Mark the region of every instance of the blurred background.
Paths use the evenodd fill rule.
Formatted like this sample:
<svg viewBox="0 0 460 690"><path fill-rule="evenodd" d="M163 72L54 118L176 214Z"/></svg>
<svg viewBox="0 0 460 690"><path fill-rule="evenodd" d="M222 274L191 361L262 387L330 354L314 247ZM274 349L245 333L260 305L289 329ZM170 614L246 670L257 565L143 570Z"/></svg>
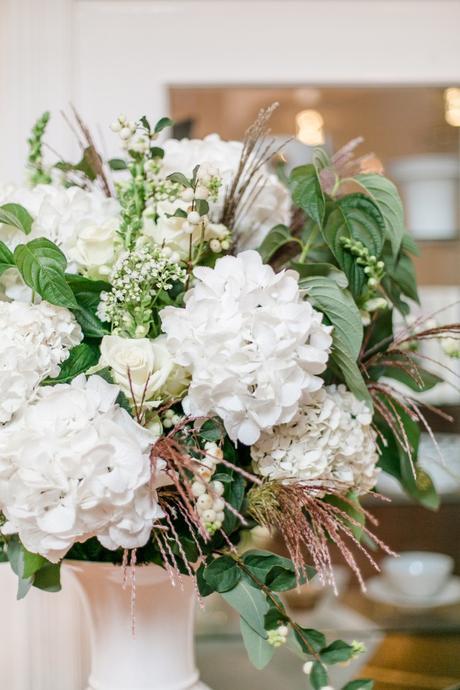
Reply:
<svg viewBox="0 0 460 690"><path fill-rule="evenodd" d="M416 263L423 311L439 321L460 321L460 4L456 0L0 0L0 181L20 180L26 153L26 137L35 118L47 108L54 113L48 139L62 157L77 155L74 141L59 112L73 103L97 136L106 155L117 154L117 141L108 126L122 111L132 120L145 113L153 119L168 114L176 121L174 136L201 137L216 131L224 138L240 139L260 108L276 101L280 104L272 120L272 134L288 142L282 155L287 168L310 161L313 147L320 144L333 151L359 135L365 138L357 153L374 153L375 170L383 167L399 188L405 204L407 226L422 248ZM418 506L387 478L379 488L391 496L391 503L370 506L380 521L379 535L397 551L440 552L451 556L454 576L448 576L436 595L412 601L363 566L369 579L368 595L361 594L352 579L338 566L339 600L315 585L290 602L305 625L324 627L347 639L365 639L368 651L357 666L337 671L336 684L360 672L376 679L376 690L452 690L460 687L460 403L459 386L460 360L450 360L435 343L424 353L448 365L451 384L437 387L427 399L453 418L452 423L428 414L432 428L437 432L442 458L426 434L420 464L431 474L442 499L438 510ZM9 623L2 636L11 643L0 647L1 687L10 690L83 690L87 665L85 625L70 574L65 591L56 597L33 591L24 603L14 604L14 582L2 564L0 604ZM261 675L249 668L230 613L214 602L200 615L198 649L204 679L216 690L237 686L242 690L305 688L305 678L283 654ZM266 544L266 534L255 537Z"/></svg>

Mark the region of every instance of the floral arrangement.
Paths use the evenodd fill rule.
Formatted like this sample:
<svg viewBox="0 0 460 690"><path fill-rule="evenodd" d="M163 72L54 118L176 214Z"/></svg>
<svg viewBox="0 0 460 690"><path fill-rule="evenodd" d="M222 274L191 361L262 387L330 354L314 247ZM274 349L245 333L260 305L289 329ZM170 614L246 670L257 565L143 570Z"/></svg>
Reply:
<svg viewBox="0 0 460 690"><path fill-rule="evenodd" d="M18 576L20 598L33 586L50 591L59 590L59 567L64 558L114 562L129 566L157 562L175 579L183 574L194 577L201 597L217 591L240 613L243 637L251 659L258 668L267 664L277 646L287 643L306 658L304 669L314 689L328 686L328 665L349 661L362 650L360 645L326 640L322 632L303 628L290 617L280 595L315 576L333 584L329 543L334 542L360 579L354 552L366 552L366 542L387 549L371 531L372 517L359 503L373 489L380 471L396 476L411 497L432 508L437 501L430 478L416 466L420 427L429 428L417 395L441 380L427 370L418 342L442 337L456 355L460 326L430 327L420 321L394 330L393 312L407 320L410 302L418 299L412 258L417 249L404 228L403 209L395 186L380 173L366 171L367 158L354 159L355 140L332 157L318 149L312 162L277 176L269 166L275 152L269 138L270 108L261 112L242 143L222 141L216 134L201 140L158 140L171 121L164 117L153 127L145 117L134 123L121 116L111 126L123 145L124 157L103 161L87 128L74 112L83 155L79 163L45 163L43 139L49 115L40 118L31 134L27 186L0 188L0 496L2 552ZM290 557L241 547L243 536L257 525L280 532ZM373 682L361 679L346 685L347 690L370 689Z"/></svg>

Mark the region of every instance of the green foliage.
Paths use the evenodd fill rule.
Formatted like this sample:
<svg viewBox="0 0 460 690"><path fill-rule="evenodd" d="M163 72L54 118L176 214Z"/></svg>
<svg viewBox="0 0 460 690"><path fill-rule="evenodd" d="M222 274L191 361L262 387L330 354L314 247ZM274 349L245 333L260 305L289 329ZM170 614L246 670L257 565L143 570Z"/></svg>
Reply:
<svg viewBox="0 0 460 690"><path fill-rule="evenodd" d="M256 669L261 670L269 663L273 656L275 650L274 647L267 642L266 638L257 633L243 618L240 618L240 627L243 640L249 659Z"/></svg>
<svg viewBox="0 0 460 690"><path fill-rule="evenodd" d="M315 629L299 628L300 629L295 631L295 636L300 646L304 653L309 654L313 651L318 654L326 645L326 639L323 633Z"/></svg>
<svg viewBox="0 0 460 690"><path fill-rule="evenodd" d="M266 636L264 624L264 617L269 607L265 594L246 579L241 579L233 589L222 593L222 596L229 605L237 611L242 619L256 632L262 637Z"/></svg>
<svg viewBox="0 0 460 690"><path fill-rule="evenodd" d="M56 377L47 379L41 385L53 385L59 383L67 383L71 381L77 376L85 372L98 363L100 354L98 346L92 343L81 343L70 350L68 359L64 361L60 368L59 374Z"/></svg>
<svg viewBox="0 0 460 690"><path fill-rule="evenodd" d="M157 134L161 132L164 128L170 127L174 125L174 121L167 117L162 117L156 124L154 128L154 133Z"/></svg>
<svg viewBox="0 0 460 690"><path fill-rule="evenodd" d="M392 250L394 257L398 254L404 234L404 211L401 199L395 185L387 178L382 175L374 173L364 173L358 175L354 178L366 191L379 208L384 219L385 224L386 236L389 240L391 244Z"/></svg>
<svg viewBox="0 0 460 690"><path fill-rule="evenodd" d="M346 684L341 690L373 690L374 685L373 681L364 679L357 679Z"/></svg>
<svg viewBox="0 0 460 690"><path fill-rule="evenodd" d="M15 536L8 541L7 548L7 555L12 569L18 578L18 591L17 598L21 599L25 596L32 586L50 592L55 592L60 591L60 565L51 563L41 556L30 552L26 549Z"/></svg>
<svg viewBox="0 0 460 690"><path fill-rule="evenodd" d="M359 265L355 257L344 247L343 239L350 239L360 242L369 252L371 256L379 258L383 248L385 228L385 221L377 205L369 198L362 194L351 194L337 200L328 215L323 233L324 238L337 261L339 266L345 273L349 281L350 287L355 299L359 299L366 281L366 276L363 266Z"/></svg>
<svg viewBox="0 0 460 690"><path fill-rule="evenodd" d="M284 225L280 224L271 229L264 239L258 250L264 262L269 262L272 257L284 246L295 241L292 236L290 230Z"/></svg>
<svg viewBox="0 0 460 690"><path fill-rule="evenodd" d="M321 262L302 263L294 261L290 263L291 268L297 271L301 279L317 277L324 277L332 280L341 288L348 288L348 280L345 274L339 269L331 263Z"/></svg>
<svg viewBox="0 0 460 690"><path fill-rule="evenodd" d="M0 241L0 275L10 268L15 266L14 259L12 252L9 249L4 243Z"/></svg>
<svg viewBox="0 0 460 690"><path fill-rule="evenodd" d="M232 589L236 586L241 579L242 574L235 560L229 556L222 556L212 561L203 571L203 577L207 584L215 591L222 593Z"/></svg>
<svg viewBox="0 0 460 690"><path fill-rule="evenodd" d="M251 550L243 553L242 560L247 569L259 580L268 587L271 591L278 592L290 590L296 587L297 583L295 569L291 560L267 551L255 550ZM307 576L309 580L314 578L315 572L314 568L307 568Z"/></svg>
<svg viewBox="0 0 460 690"><path fill-rule="evenodd" d="M314 663L309 677L313 690L320 690L328 684L328 674L323 664L319 661L315 661Z"/></svg>
<svg viewBox="0 0 460 690"><path fill-rule="evenodd" d="M55 244L44 238L37 238L26 244L17 246L14 252L14 259L17 267L23 278L24 282L44 299L52 304L69 308L77 309L78 305L73 293L66 281L64 273L67 264L65 256Z"/></svg>
<svg viewBox="0 0 460 690"><path fill-rule="evenodd" d="M293 200L296 206L300 208L321 227L323 223L325 212L325 200L320 183L317 170L313 164L308 164L294 169L291 174L289 181Z"/></svg>
<svg viewBox="0 0 460 690"><path fill-rule="evenodd" d="M128 167L126 161L122 159L118 158L115 158L108 160L108 165L112 171L118 171L127 170Z"/></svg>
<svg viewBox="0 0 460 690"><path fill-rule="evenodd" d="M20 230L26 235L30 234L33 222L33 218L27 210L21 205L14 203L8 203L0 206L0 223L15 227Z"/></svg>
<svg viewBox="0 0 460 690"><path fill-rule="evenodd" d="M341 640L336 640L327 647L322 650L320 654L321 661L330 665L338 663L342 663L350 660L354 656L355 652L353 646Z"/></svg>
<svg viewBox="0 0 460 690"><path fill-rule="evenodd" d="M327 278L319 277L301 279L300 285L307 290L309 298L317 309L324 313L334 327L332 335L333 339L333 348L331 358L349 388L358 398L366 400L370 405L370 397L361 373L357 364L363 337L363 328L360 314L355 302L349 291L339 287L335 281Z"/></svg>
<svg viewBox="0 0 460 690"><path fill-rule="evenodd" d="M96 314L96 311L100 301L100 296L101 292L111 290L111 285L102 281L89 279L82 276L70 274L66 274L65 278L78 304L78 308L74 313L86 337L99 338L109 333L107 326L103 324Z"/></svg>
<svg viewBox="0 0 460 690"><path fill-rule="evenodd" d="M30 181L32 185L43 184L50 184L52 180L51 176L44 166L43 161L43 139L50 117L50 112L45 112L35 123L32 129L31 135L28 139L29 150L28 159L28 166L30 173Z"/></svg>

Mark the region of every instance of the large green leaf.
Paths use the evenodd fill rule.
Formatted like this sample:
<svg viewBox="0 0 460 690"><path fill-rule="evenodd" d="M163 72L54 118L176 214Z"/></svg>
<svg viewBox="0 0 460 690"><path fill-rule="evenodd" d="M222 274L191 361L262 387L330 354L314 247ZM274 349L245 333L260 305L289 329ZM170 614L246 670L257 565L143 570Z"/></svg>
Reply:
<svg viewBox="0 0 460 690"><path fill-rule="evenodd" d="M358 397L370 403L370 396L357 363L363 339L363 328L360 314L355 302L349 291L339 287L335 281L327 278L317 277L301 280L300 285L307 290L309 298L317 309L324 313L334 327L332 335L333 341L332 359L342 374L349 389Z"/></svg>
<svg viewBox="0 0 460 690"><path fill-rule="evenodd" d="M315 660L309 677L313 690L321 690L328 685L328 674L325 668L321 662Z"/></svg>
<svg viewBox="0 0 460 690"><path fill-rule="evenodd" d="M364 679L357 679L346 684L341 690L373 690L374 686L374 682L372 680Z"/></svg>
<svg viewBox="0 0 460 690"><path fill-rule="evenodd" d="M267 263L276 253L283 246L294 241L289 229L284 225L278 225L273 228L270 231L266 236L257 251L259 252L264 262Z"/></svg>
<svg viewBox="0 0 460 690"><path fill-rule="evenodd" d="M14 258L12 253L9 249L4 243L0 241L0 275L10 268L14 266Z"/></svg>
<svg viewBox="0 0 460 690"><path fill-rule="evenodd" d="M33 218L27 210L21 205L13 203L8 203L0 206L0 222L17 228L27 235L31 232L33 222Z"/></svg>
<svg viewBox="0 0 460 690"><path fill-rule="evenodd" d="M323 223L325 211L325 201L323 192L320 183L317 171L313 164L308 164L295 168L292 172L289 180L294 203L300 208L321 227Z"/></svg>
<svg viewBox="0 0 460 690"><path fill-rule="evenodd" d="M399 251L404 234L404 211L401 199L395 185L387 178L382 175L375 173L364 173L356 175L355 179L367 192L379 208L385 221L386 235L390 241L395 257Z"/></svg>
<svg viewBox="0 0 460 690"><path fill-rule="evenodd" d="M354 655L354 647L342 640L336 640L327 647L321 651L320 656L321 661L329 665L349 661Z"/></svg>
<svg viewBox="0 0 460 690"><path fill-rule="evenodd" d="M340 287L334 279L318 276L300 280L300 286L306 289L309 299L317 309L325 314L334 327L333 338L336 339L339 335L341 342L350 356L356 360L359 354L363 337L363 327L360 313L353 298L348 290Z"/></svg>
<svg viewBox="0 0 460 690"><path fill-rule="evenodd" d="M66 281L64 274L66 263L66 258L59 248L46 238L38 238L26 244L17 246L14 253L15 263L23 278L24 282L45 300L56 305L71 308L77 308L77 303L72 291Z"/></svg>
<svg viewBox="0 0 460 690"><path fill-rule="evenodd" d="M261 636L265 637L264 617L269 607L265 594L260 590L250 584L246 579L242 579L234 588L221 594L221 595L230 606L235 609L248 625Z"/></svg>
<svg viewBox="0 0 460 690"><path fill-rule="evenodd" d="M327 218L323 235L338 263L347 276L350 284L350 288L355 297L359 297L366 281L364 270L357 262L357 257L351 254L349 250L345 249L342 243L342 238L351 238L362 243L369 251L371 255L379 257L382 251L385 237L385 222L377 205L368 197L363 194L352 194L337 200Z"/></svg>
<svg viewBox="0 0 460 690"><path fill-rule="evenodd" d="M263 669L270 661L274 653L274 647L268 643L266 639L257 633L252 627L247 624L243 618L240 618L240 625L243 641L251 663L259 670Z"/></svg>
<svg viewBox="0 0 460 690"><path fill-rule="evenodd" d="M289 559L267 551L257 550L251 550L244 553L242 558L245 565L253 575L270 588L271 591L287 591L296 587L297 583L295 568L291 560ZM307 576L310 581L315 575L315 570L311 567L307 567Z"/></svg>
<svg viewBox="0 0 460 690"><path fill-rule="evenodd" d="M60 368L59 374L53 378L48 379L43 383L48 384L64 383L69 382L79 375L86 372L90 367L94 366L98 363L100 355L99 349L95 344L81 343L71 349L69 355L68 359L64 361Z"/></svg>

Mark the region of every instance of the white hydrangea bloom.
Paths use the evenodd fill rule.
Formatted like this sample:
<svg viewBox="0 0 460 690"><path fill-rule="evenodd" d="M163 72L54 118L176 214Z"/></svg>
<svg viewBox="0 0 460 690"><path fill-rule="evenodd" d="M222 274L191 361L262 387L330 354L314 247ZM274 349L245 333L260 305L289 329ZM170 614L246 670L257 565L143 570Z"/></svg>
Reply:
<svg viewBox="0 0 460 690"><path fill-rule="evenodd" d="M202 139L167 140L163 146L165 153L161 172L166 176L174 172L181 172L190 178L196 165L200 165L202 174L216 174L223 180L217 202L210 204L210 214L213 219L218 219L223 206L225 195L229 188L239 165L243 144L236 141L224 141L215 133ZM289 223L291 202L289 192L276 176L263 166L258 173L258 181L251 195L252 203L247 205L234 229L238 240L239 249L249 249L259 246L270 229L276 225Z"/></svg>
<svg viewBox="0 0 460 690"><path fill-rule="evenodd" d="M265 265L256 251L246 251L236 257L228 256L218 260L214 269L200 267L195 269L195 285L187 294L185 308L166 307L161 313L163 328L167 335L167 346L178 364L191 370L191 384L183 405L188 413L195 416L215 414L222 418L230 438L250 445L258 439L261 431L281 423L290 421L296 413L303 396L319 389L324 382L318 375L325 370L331 343L330 327L322 325L322 315L303 299L298 287L298 273L284 270L277 275L269 265Z"/></svg>
<svg viewBox="0 0 460 690"><path fill-rule="evenodd" d="M376 466L378 456L375 441L375 432L371 429L372 414L364 402L358 400L344 385L324 387L312 396L309 403L301 407L295 417L288 423L277 426L263 433L251 450L256 471L270 480L330 481L344 489L352 489L365 494L375 485L378 473Z"/></svg>
<svg viewBox="0 0 460 690"><path fill-rule="evenodd" d="M41 381L48 376L56 376L59 371L59 366L68 356L69 350L82 340L82 332L73 315L67 309L50 305L46 301L34 306L20 302L0 302L0 423L8 422L12 416L31 396Z"/></svg>
<svg viewBox="0 0 460 690"><path fill-rule="evenodd" d="M0 507L7 521L3 527L4 534L18 534L25 547L32 552L41 554L53 562L62 558L73 544L95 536L108 549L141 547L148 541L154 521L163 516L151 486L150 448L155 439L151 433L137 424L128 413L115 403L120 389L97 376L87 378L81 374L72 383L40 388L34 400L22 409L11 423L0 429Z"/></svg>
<svg viewBox="0 0 460 690"><path fill-rule="evenodd" d="M75 186L68 188L62 186L44 184L33 188L12 186L0 188L0 203L16 203L25 207L34 219L31 232L26 238L21 231L10 226L0 224L0 238L10 249L14 249L17 245L38 237L45 237L58 245L75 268L87 270L95 277L99 277L99 270L102 266L102 274L106 273L105 266L110 266L113 260L113 246L118 225L119 203L112 198L108 198L98 189L87 191Z"/></svg>

